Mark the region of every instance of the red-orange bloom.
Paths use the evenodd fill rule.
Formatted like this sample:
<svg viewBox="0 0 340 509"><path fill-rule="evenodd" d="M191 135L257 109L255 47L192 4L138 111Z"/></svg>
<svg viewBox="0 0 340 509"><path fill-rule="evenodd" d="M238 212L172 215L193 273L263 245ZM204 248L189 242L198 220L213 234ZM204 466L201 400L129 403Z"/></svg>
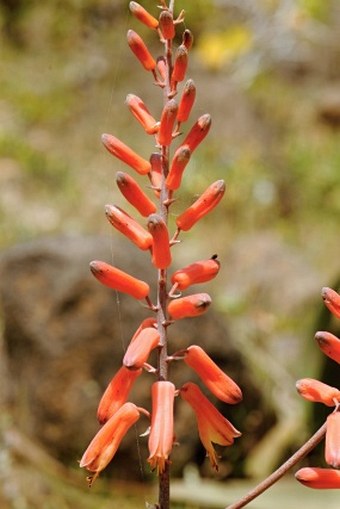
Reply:
<svg viewBox="0 0 340 509"><path fill-rule="evenodd" d="M152 255L152 263L159 269L164 269L168 267L171 263L172 258L170 248L169 235L167 226L164 220L157 214L151 214L148 219L147 227L149 231L153 238Z"/></svg>
<svg viewBox="0 0 340 509"><path fill-rule="evenodd" d="M194 224L216 207L221 200L225 192L225 184L223 180L218 180L209 186L197 200L181 214L176 218L176 223L179 229L186 231L190 230Z"/></svg>
<svg viewBox="0 0 340 509"><path fill-rule="evenodd" d="M131 167L141 175L145 175L149 173L151 169L151 165L149 161L145 160L117 138L109 134L102 134L102 141L106 149L113 155Z"/></svg>
<svg viewBox="0 0 340 509"><path fill-rule="evenodd" d="M121 292L126 293L139 300L147 298L150 291L149 285L145 282L136 278L105 262L96 260L90 263L90 268L93 275L104 285Z"/></svg>
<svg viewBox="0 0 340 509"><path fill-rule="evenodd" d="M327 308L338 318L340 318L340 295L334 290L330 288L326 287L322 288L322 297Z"/></svg>
<svg viewBox="0 0 340 509"><path fill-rule="evenodd" d="M177 115L177 120L179 123L186 122L188 119L194 103L196 95L196 88L193 80L189 79L186 83L183 90L181 98L179 103Z"/></svg>
<svg viewBox="0 0 340 509"><path fill-rule="evenodd" d="M318 331L315 336L315 340L317 341L318 345L324 354L325 354L329 357L335 361L340 364L340 339L334 335L328 332L324 331Z"/></svg>
<svg viewBox="0 0 340 509"><path fill-rule="evenodd" d="M158 144L168 146L172 143L172 136L173 130L177 115L178 106L175 100L171 98L165 105L162 112L158 136Z"/></svg>
<svg viewBox="0 0 340 509"><path fill-rule="evenodd" d="M148 27L152 29L156 29L158 26L158 20L153 16L144 8L141 5L134 1L129 2L129 8L131 13L140 21Z"/></svg>
<svg viewBox="0 0 340 509"><path fill-rule="evenodd" d="M132 241L136 245L141 249L144 250L151 248L153 241L151 234L147 231L136 221L124 211L118 207L113 205L106 205L105 210L106 216L108 220L116 229L122 233Z"/></svg>
<svg viewBox="0 0 340 509"><path fill-rule="evenodd" d="M197 345L192 345L185 351L184 362L195 371L209 390L218 398L226 403L235 404L242 400L242 392L238 385L225 373L221 370L201 347Z"/></svg>
<svg viewBox="0 0 340 509"><path fill-rule="evenodd" d="M131 339L131 342L135 340L143 329L151 327L156 328L157 324L157 320L153 317L148 317L143 320L135 332Z"/></svg>
<svg viewBox="0 0 340 509"><path fill-rule="evenodd" d="M116 180L118 188L129 203L135 207L142 216L146 217L151 214L155 212L157 208L154 203L145 193L139 185L136 180L126 173L122 172L117 172L116 176Z"/></svg>
<svg viewBox="0 0 340 509"><path fill-rule="evenodd" d="M175 28L172 13L168 10L163 10L160 15L159 18L159 27L161 31L164 38L164 39L169 40L174 38L175 34Z"/></svg>
<svg viewBox="0 0 340 509"><path fill-rule="evenodd" d="M153 188L154 186L154 191L157 197L159 197L162 180L162 157L160 153L156 152L155 152L150 155L151 170L151 181Z"/></svg>
<svg viewBox="0 0 340 509"><path fill-rule="evenodd" d="M169 302L167 309L171 319L176 320L191 317L195 317L200 315L207 311L208 308L211 303L211 297L206 293L199 293L175 299Z"/></svg>
<svg viewBox="0 0 340 509"><path fill-rule="evenodd" d="M183 173L189 161L191 156L191 152L189 148L185 145L179 147L174 154L169 172L165 182L168 189L175 190L180 187Z"/></svg>
<svg viewBox="0 0 340 509"><path fill-rule="evenodd" d="M208 133L210 129L211 125L211 117L208 113L201 116L193 126L187 135L184 141L183 140L183 145L188 145L191 151L193 152L197 146L201 143Z"/></svg>
<svg viewBox="0 0 340 509"><path fill-rule="evenodd" d="M174 64L172 72L171 79L172 89L174 89L177 83L184 80L187 69L188 63L188 50L182 43L177 49L175 53Z"/></svg>
<svg viewBox="0 0 340 509"><path fill-rule="evenodd" d="M146 132L148 134L152 135L158 132L159 125L149 111L142 100L137 96L133 94L128 94L126 98L126 104L128 105L129 109L134 116L139 122L142 126Z"/></svg>
<svg viewBox="0 0 340 509"><path fill-rule="evenodd" d="M108 464L114 456L123 438L131 426L136 423L140 415L139 411L135 405L131 403L124 403L113 415L99 431L92 440L85 452L80 461L80 467L85 468L95 475L88 477L89 486L91 486L100 473Z"/></svg>
<svg viewBox="0 0 340 509"><path fill-rule="evenodd" d="M146 327L141 330L137 336L135 335L129 345L124 356L123 361L123 365L130 369L137 369L142 368L144 364L147 360L152 350L159 345L160 335L157 329L153 327Z"/></svg>
<svg viewBox="0 0 340 509"><path fill-rule="evenodd" d="M157 381L152 386L152 406L151 427L148 444L149 450L149 454L148 461L152 469L157 469L157 473L160 474L164 471L165 467L172 450L174 438L174 409L175 385L168 381Z"/></svg>
<svg viewBox="0 0 340 509"><path fill-rule="evenodd" d="M111 416L127 401L128 396L137 377L141 375L143 369L134 370L130 370L123 365L117 372L108 385L100 401L97 412L97 417L100 424L103 424L108 421Z"/></svg>
<svg viewBox="0 0 340 509"><path fill-rule="evenodd" d="M318 489L340 489L340 470L321 468L310 467L306 467L296 471L295 478L304 485L311 488Z"/></svg>
<svg viewBox="0 0 340 509"><path fill-rule="evenodd" d="M189 382L182 386L180 393L181 397L189 403L193 409L196 415L197 422L200 439L207 452L212 466L216 470L218 470L217 455L212 443L227 446L233 444L235 438L239 437L241 434L215 407L203 394L196 384Z"/></svg>
<svg viewBox="0 0 340 509"><path fill-rule="evenodd" d="M327 406L331 407L336 405L340 400L340 390L337 389L317 380L309 378L305 378L297 381L296 384L296 388L299 394L305 399L309 401L322 403Z"/></svg>
<svg viewBox="0 0 340 509"><path fill-rule="evenodd" d="M327 417L327 427L325 441L325 461L331 466L335 468L340 468L340 411L335 411Z"/></svg>
<svg viewBox="0 0 340 509"><path fill-rule="evenodd" d="M135 55L143 66L147 71L154 71L156 67L156 62L149 51L141 37L134 31L130 29L127 33L127 41L130 48Z"/></svg>
<svg viewBox="0 0 340 509"><path fill-rule="evenodd" d="M163 82L165 82L167 77L167 64L165 58L162 56L161 56L157 58L157 60L156 64L158 72Z"/></svg>
<svg viewBox="0 0 340 509"><path fill-rule="evenodd" d="M189 286L209 281L215 277L218 273L220 268L220 264L215 255L211 259L198 261L187 266L174 272L171 278L172 285L176 284L178 290L182 291L188 288Z"/></svg>

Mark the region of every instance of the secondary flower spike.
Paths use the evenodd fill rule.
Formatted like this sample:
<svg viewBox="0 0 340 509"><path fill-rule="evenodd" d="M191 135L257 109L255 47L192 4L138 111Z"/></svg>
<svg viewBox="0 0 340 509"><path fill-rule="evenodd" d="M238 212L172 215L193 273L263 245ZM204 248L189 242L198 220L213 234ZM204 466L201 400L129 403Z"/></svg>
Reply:
<svg viewBox="0 0 340 509"><path fill-rule="evenodd" d="M122 366L113 377L106 389L100 401L97 411L97 418L100 424L103 424L108 421L111 416L126 402L135 380L140 376L143 371L142 369L131 370L123 366Z"/></svg>
<svg viewBox="0 0 340 509"><path fill-rule="evenodd" d="M217 261L217 256L213 256L213 257L207 260L201 260L193 263L185 267L174 272L171 278L171 281L174 286L175 283L178 290L182 291L188 288L189 286L209 281L213 279L218 273L220 268L220 264L218 260Z"/></svg>
<svg viewBox="0 0 340 509"><path fill-rule="evenodd" d="M157 381L152 386L152 404L151 427L148 444L149 450L149 454L148 461L152 469L157 469L157 473L161 474L164 470L172 449L174 440L174 407L175 385L168 381Z"/></svg>
<svg viewBox="0 0 340 509"><path fill-rule="evenodd" d="M140 414L136 406L131 403L124 403L117 411L104 425L95 436L86 450L80 461L80 467L85 468L89 471L95 474L88 477L89 486L91 486L101 471L105 468L115 455L120 444L123 438L131 426L136 423L139 418Z"/></svg>
<svg viewBox="0 0 340 509"><path fill-rule="evenodd" d="M309 378L305 378L297 381L296 384L296 388L299 394L305 399L309 401L322 403L327 406L332 407L336 405L340 400L340 390L337 389L317 380ZM339 432L340 435L340 429Z"/></svg>
<svg viewBox="0 0 340 509"><path fill-rule="evenodd" d="M230 404L236 404L242 400L242 394L241 390L235 382L225 373L221 370L201 347L197 345L191 345L186 349L184 357L184 362L195 371L209 390L220 400Z"/></svg>
<svg viewBox="0 0 340 509"><path fill-rule="evenodd" d="M156 62L149 51L141 37L134 31L130 29L127 33L127 41L130 48L142 65L145 70L154 72L156 67Z"/></svg>
<svg viewBox="0 0 340 509"><path fill-rule="evenodd" d="M306 467L296 471L295 478L304 485L311 488L318 489L340 489L340 470L333 469Z"/></svg>
<svg viewBox="0 0 340 509"><path fill-rule="evenodd" d="M183 399L188 402L193 409L196 415L197 422L200 439L208 454L212 467L218 471L218 465L216 451L214 450L213 443L225 446L233 444L235 438L239 437L241 434L216 408L203 394L197 385L189 381L180 388L180 394Z"/></svg>
<svg viewBox="0 0 340 509"><path fill-rule="evenodd" d="M149 296L150 288L147 283L132 276L115 267L110 265L105 262L96 260L90 263L90 268L92 273L101 283L110 288L130 295L138 300L145 299Z"/></svg>
<svg viewBox="0 0 340 509"><path fill-rule="evenodd" d="M160 335L158 331L153 327L147 327L142 329L138 335L133 338L128 347L123 359L123 365L130 369L137 369L142 368L145 362L147 361L151 351L159 345Z"/></svg>
<svg viewBox="0 0 340 509"><path fill-rule="evenodd" d="M325 286L322 290L322 297L327 308L338 318L340 318L340 295L334 290L330 288L326 287Z"/></svg>
<svg viewBox="0 0 340 509"><path fill-rule="evenodd" d="M318 331L315 336L315 340L317 341L319 347L322 351L325 354L336 362L340 364L340 339L334 335L329 332L323 331Z"/></svg>
<svg viewBox="0 0 340 509"><path fill-rule="evenodd" d="M171 255L169 237L168 229L166 224L159 214L151 214L148 219L147 227L149 231L153 238L152 255L152 263L159 269L164 269L168 267L171 263L172 259Z"/></svg>
<svg viewBox="0 0 340 509"><path fill-rule="evenodd" d="M225 184L223 180L218 180L209 186L197 200L181 214L177 217L176 221L177 227L181 230L187 231L191 229L197 221L198 221L216 207L221 200L225 192Z"/></svg>
<svg viewBox="0 0 340 509"><path fill-rule="evenodd" d="M174 320L198 316L206 312L208 308L211 303L211 297L206 293L199 293L175 299L169 302L167 309L171 319Z"/></svg>
<svg viewBox="0 0 340 509"><path fill-rule="evenodd" d="M129 2L129 7L130 11L137 19L148 27L152 29L156 29L158 26L158 20L153 16L144 8L138 3L134 1Z"/></svg>
<svg viewBox="0 0 340 509"><path fill-rule="evenodd" d="M112 135L108 134L102 134L102 141L106 149L113 155L128 165L141 175L145 175L149 173L151 169L151 165L149 161L145 160L117 138Z"/></svg>
<svg viewBox="0 0 340 509"><path fill-rule="evenodd" d="M327 427L325 441L325 459L326 463L335 468L340 468L340 413L338 410L327 416Z"/></svg>
<svg viewBox="0 0 340 509"><path fill-rule="evenodd" d="M159 125L149 111L142 100L137 96L133 94L128 94L126 98L126 103L129 109L134 116L139 122L142 126L147 134L153 135L157 133L159 128Z"/></svg>
<svg viewBox="0 0 340 509"><path fill-rule="evenodd" d="M117 172L116 177L116 182L119 189L123 195L130 204L135 207L142 216L146 217L155 212L156 212L157 208L155 204L145 193L139 185L136 180L132 178L129 174L121 172Z"/></svg>
<svg viewBox="0 0 340 509"><path fill-rule="evenodd" d="M136 221L124 211L118 207L113 205L105 205L105 213L108 220L116 229L122 233L134 243L138 247L143 250L146 250L151 248L153 241L151 234L146 230Z"/></svg>

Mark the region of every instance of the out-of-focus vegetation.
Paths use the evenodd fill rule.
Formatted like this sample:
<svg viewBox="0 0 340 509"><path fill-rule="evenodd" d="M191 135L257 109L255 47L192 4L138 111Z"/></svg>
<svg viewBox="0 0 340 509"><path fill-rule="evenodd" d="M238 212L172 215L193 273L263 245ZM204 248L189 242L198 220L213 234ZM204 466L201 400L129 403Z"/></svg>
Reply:
<svg viewBox="0 0 340 509"><path fill-rule="evenodd" d="M215 285L215 303L226 316L235 339L267 395L282 414L284 427L277 430L278 448L287 444L282 435L295 419L298 424L289 436L299 431L303 404L295 399L293 383L297 376L310 376L317 371L321 358L311 342L321 302L317 294L322 285L332 286L339 276L340 162L340 3L336 0L208 0L176 0L176 8L187 10L186 23L196 36L187 76L194 78L198 93L192 120L201 113L211 112L214 125L207 141L197 150L186 172L180 195L172 210L174 216L215 178L225 178L228 186L227 195L217 214L207 218L177 250L178 256L186 261L218 252L223 265L223 277ZM124 105L125 96L131 92L141 96L155 115L159 115L162 96L128 50L124 37L131 26L144 36L155 54L161 51L153 35L130 18L127 0L74 0L1 0L0 5L0 248L43 235L63 232L110 233L103 211L104 204L121 200L114 185L115 172L125 167L106 153L100 142L101 132L112 132L146 156L154 149L153 139L147 139ZM156 1L142 2L153 13L157 12ZM275 451L273 435L270 449Z"/></svg>

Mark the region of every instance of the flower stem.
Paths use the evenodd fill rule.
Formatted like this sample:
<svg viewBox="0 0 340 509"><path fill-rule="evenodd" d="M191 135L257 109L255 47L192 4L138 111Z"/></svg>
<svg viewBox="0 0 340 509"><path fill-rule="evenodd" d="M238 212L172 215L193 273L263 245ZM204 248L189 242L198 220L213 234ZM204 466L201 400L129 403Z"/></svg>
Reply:
<svg viewBox="0 0 340 509"><path fill-rule="evenodd" d="M226 507L225 509L239 509L246 506L250 502L256 498L274 484L290 470L294 466L300 461L320 443L326 432L327 423L325 422L307 442L297 451L283 464L268 477L247 494L238 501Z"/></svg>

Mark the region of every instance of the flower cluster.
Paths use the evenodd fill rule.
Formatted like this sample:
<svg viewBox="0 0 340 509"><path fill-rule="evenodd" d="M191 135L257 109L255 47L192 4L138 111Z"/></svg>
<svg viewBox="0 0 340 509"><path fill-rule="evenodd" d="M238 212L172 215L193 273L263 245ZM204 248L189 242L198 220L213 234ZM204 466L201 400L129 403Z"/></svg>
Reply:
<svg viewBox="0 0 340 509"><path fill-rule="evenodd" d="M116 180L119 191L140 217L136 219L119 206L110 204L105 207L106 216L110 224L139 248L149 252L152 265L157 269L157 300L153 304L149 283L103 261L92 261L90 265L91 272L103 284L114 290L125 293L146 303L146 309L155 314L144 319L131 339L123 358L121 367L112 379L104 393L98 407L97 416L101 427L83 455L80 464L93 474L89 479L90 485L113 458L124 436L144 413L151 421L148 443L150 467L161 475L167 470L174 441L174 401L178 395L191 406L196 416L199 436L214 469L218 468L217 456L212 444L231 445L240 433L214 406L195 383L189 382L177 389L167 376L168 364L172 361L182 361L195 371L210 392L223 402L234 404L242 401L242 393L237 384L221 370L200 346L194 345L173 354L168 355L167 334L172 321L201 315L208 309L212 298L206 293L181 294L192 286L212 280L219 272L220 265L216 255L190 264L172 273L170 283L167 274L172 262L172 247L178 243L180 234L189 230L201 219L216 207L225 193L224 180L214 182L185 210L177 216L175 231L170 236L168 224L168 211L181 184L185 169L193 153L208 134L211 124L210 115L204 114L197 119L182 139L182 126L188 121L196 96L196 86L191 78L184 82L188 64L188 56L193 40L191 32L185 28L177 49L173 43L177 26L184 21L183 11L175 20L173 3L162 0L158 19L136 2L129 2L130 11L135 18L158 34L164 49L164 55L155 59L140 36L131 29L127 34L128 45L145 70L151 73L155 84L162 89L164 100L160 119L155 119L141 98L133 94L127 94L126 103L130 112L154 142L156 148L147 160L112 134L103 134L102 141L107 150L141 176L148 177L154 199L150 198L138 181L129 174L119 171ZM151 413L128 401L131 389L144 370L156 377L151 389L152 406ZM147 362L153 349L157 352L157 366L152 366ZM170 150L175 140L177 144L172 155Z"/></svg>
<svg viewBox="0 0 340 509"><path fill-rule="evenodd" d="M340 390L317 380L306 378L298 381L296 385L297 390L302 397L309 401L322 403L327 406L334 408L333 412L328 415L325 440L325 461L331 468L322 468L308 467L299 469L295 475L296 479L306 486L318 489L340 489ZM322 352L339 364L340 364L340 339L328 332L320 331L316 333L315 338ZM337 318L340 318L340 295L331 288L322 288L322 296L327 307Z"/></svg>

